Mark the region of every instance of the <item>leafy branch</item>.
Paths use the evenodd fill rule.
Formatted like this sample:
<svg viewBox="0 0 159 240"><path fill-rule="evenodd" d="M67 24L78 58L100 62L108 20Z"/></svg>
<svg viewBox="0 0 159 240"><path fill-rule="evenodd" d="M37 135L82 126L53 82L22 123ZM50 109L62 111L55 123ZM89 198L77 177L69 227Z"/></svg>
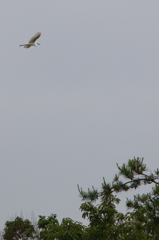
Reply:
<svg viewBox="0 0 159 240"><path fill-rule="evenodd" d="M113 180L112 183L106 183L105 178L103 178L103 182L102 184L101 191L99 191L92 186L92 190L88 188L88 191L83 191L83 189L78 186L78 190L82 199L82 200L95 201L99 198L106 199L110 198L110 196L114 193L118 193L122 191L127 191L130 189L135 189L141 186L141 185L145 185L153 183L157 185L159 185L159 169L158 169L153 173L147 174L144 172L148 171L146 164L143 163L144 158L135 158L134 156L134 159L130 160L129 159L127 164L124 164L120 167L117 163L117 167L119 171L119 173L115 175ZM123 177L124 179L128 179L129 180L125 182L120 178Z"/></svg>

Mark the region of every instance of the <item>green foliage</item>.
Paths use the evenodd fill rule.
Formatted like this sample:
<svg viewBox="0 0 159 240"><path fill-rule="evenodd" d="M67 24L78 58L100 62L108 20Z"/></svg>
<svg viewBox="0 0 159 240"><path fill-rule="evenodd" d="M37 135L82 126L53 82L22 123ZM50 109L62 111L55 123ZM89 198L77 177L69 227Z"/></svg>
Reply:
<svg viewBox="0 0 159 240"><path fill-rule="evenodd" d="M87 227L78 222L76 222L69 218L63 218L60 224L55 213L46 218L45 216L39 216L38 226L40 233L40 239L43 240L159 240L159 168L153 172L146 173L148 172L146 165L143 163L143 159L135 158L120 166L117 163L118 173L114 175L112 182L106 182L104 177L99 191L93 187L87 191L83 191L78 185L78 189L81 197L84 202L81 204L80 208L83 218L88 220L88 225ZM36 238L34 226L28 221L18 217L13 221L6 222L3 236L5 240L11 240ZM134 195L133 199L127 199L126 204L128 211L126 214L120 213L117 209L117 205L121 202L117 195L132 189L137 189L143 185L146 185L153 184L151 191L147 193Z"/></svg>
<svg viewBox="0 0 159 240"><path fill-rule="evenodd" d="M39 216L39 218L38 225L41 231L40 234L41 239L48 240L54 240L52 239L61 240L80 240L84 239L84 226L82 226L82 224L78 222L76 222L69 218L64 218L60 225L57 219L55 214L50 215L46 220L45 216Z"/></svg>
<svg viewBox="0 0 159 240"><path fill-rule="evenodd" d="M88 239L112 239L112 235L116 235L113 225L114 226L116 219L117 211L115 208L115 202L118 202L118 199L115 197L111 196L111 197L108 202L108 200L101 203L96 206L90 202L86 202L81 205L80 209L83 213L82 216L83 218L87 218L89 221L89 225L87 229L86 230ZM108 237L111 236L111 238Z"/></svg>
<svg viewBox="0 0 159 240"><path fill-rule="evenodd" d="M159 239L159 172L158 168L154 173L146 174L147 169L146 164L143 163L143 159L137 158L131 159L133 160L128 160L128 164L123 164L120 168L117 163L117 165L119 172L114 177L112 183L107 183L103 177L103 182L101 187L101 191L99 191L93 187L86 192L81 189L78 185L78 189L82 200L86 202L81 205L80 209L83 213L81 217L89 219L89 224L87 230L88 235L88 239L104 240L105 239L124 239L129 240L133 239L137 240L146 239L146 240L151 239ZM152 192L150 193L139 195L139 194L134 196L134 200L127 200L126 204L127 208L133 211L125 214L120 213L116 210L116 206L121 200L115 195L123 191L127 191L131 189L136 189L143 185L152 184L152 183L156 185L152 188ZM101 204L96 204L97 199Z"/></svg>
<svg viewBox="0 0 159 240"><path fill-rule="evenodd" d="M26 220L21 219L23 218L17 217L16 217L14 221L7 221L5 224L5 226L3 238L6 240L20 240L18 239L26 240L30 238L34 238L35 236L35 231L34 227L30 221L26 219Z"/></svg>
<svg viewBox="0 0 159 240"><path fill-rule="evenodd" d="M146 226L146 230L149 235L149 236L157 237L155 238L156 240L158 235L159 237L159 185L156 185L156 186L152 188L152 192L146 194L140 195L139 194L135 196L133 200L127 200L127 202L126 204L128 208L133 210L133 214L136 222L139 226L140 223L141 228L144 229L145 229Z"/></svg>
<svg viewBox="0 0 159 240"><path fill-rule="evenodd" d="M47 240L52 239L56 239L57 235L56 237L58 230L59 232L59 223L56 217L57 217L56 214L53 214L46 219L46 217L44 216L39 216L38 226L41 231L40 232L40 238L45 240L45 239Z"/></svg>
<svg viewBox="0 0 159 240"><path fill-rule="evenodd" d="M113 183L106 183L105 179L103 177L103 181L101 191L99 191L93 187L92 186L92 190L88 189L87 193L81 189L78 184L78 189L80 193L82 200L86 200L95 201L99 198L103 198L106 199L110 194L114 193L118 193L122 191L127 191L132 188L135 189L144 184L144 185L153 183L158 184L159 184L159 171L158 169L149 175L145 174L145 171L147 171L146 166L143 162L143 157L142 159L138 158L135 158L131 160L128 160L128 164L123 164L120 168L117 163L117 165L119 172L118 174L115 174L114 178L112 182ZM121 176L129 181L123 182L123 179L119 179Z"/></svg>
<svg viewBox="0 0 159 240"><path fill-rule="evenodd" d="M78 239L80 240L84 239L84 231L85 227L84 226L83 227L81 223L73 221L72 219L68 218L64 218L62 221L61 225L60 226L59 239L62 240L73 240Z"/></svg>

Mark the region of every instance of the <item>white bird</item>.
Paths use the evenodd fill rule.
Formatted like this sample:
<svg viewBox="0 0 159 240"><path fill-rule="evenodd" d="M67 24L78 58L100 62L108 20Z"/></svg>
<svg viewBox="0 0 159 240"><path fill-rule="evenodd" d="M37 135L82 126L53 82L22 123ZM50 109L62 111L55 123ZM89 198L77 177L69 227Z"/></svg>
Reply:
<svg viewBox="0 0 159 240"><path fill-rule="evenodd" d="M36 40L41 36L41 32L39 32L37 33L31 38L27 44L20 45L18 46L23 46L25 48L30 48L32 46L38 47L37 46L41 44L39 43L37 43Z"/></svg>

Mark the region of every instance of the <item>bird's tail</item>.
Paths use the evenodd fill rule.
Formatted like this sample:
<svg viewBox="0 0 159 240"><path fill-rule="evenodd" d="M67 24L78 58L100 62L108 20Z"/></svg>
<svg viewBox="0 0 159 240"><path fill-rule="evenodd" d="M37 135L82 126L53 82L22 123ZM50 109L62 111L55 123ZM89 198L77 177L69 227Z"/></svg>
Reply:
<svg viewBox="0 0 159 240"><path fill-rule="evenodd" d="M19 47L23 46L25 48L30 48L30 45L26 44L22 45L19 45Z"/></svg>

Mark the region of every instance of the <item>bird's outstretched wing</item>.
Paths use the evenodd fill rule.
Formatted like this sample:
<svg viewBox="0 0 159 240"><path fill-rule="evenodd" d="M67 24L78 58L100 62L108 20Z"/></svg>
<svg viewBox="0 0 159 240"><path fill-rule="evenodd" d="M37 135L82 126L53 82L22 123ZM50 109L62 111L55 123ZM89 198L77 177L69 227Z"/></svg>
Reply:
<svg viewBox="0 0 159 240"><path fill-rule="evenodd" d="M39 32L35 34L29 41L29 43L33 43L41 36L41 32Z"/></svg>

